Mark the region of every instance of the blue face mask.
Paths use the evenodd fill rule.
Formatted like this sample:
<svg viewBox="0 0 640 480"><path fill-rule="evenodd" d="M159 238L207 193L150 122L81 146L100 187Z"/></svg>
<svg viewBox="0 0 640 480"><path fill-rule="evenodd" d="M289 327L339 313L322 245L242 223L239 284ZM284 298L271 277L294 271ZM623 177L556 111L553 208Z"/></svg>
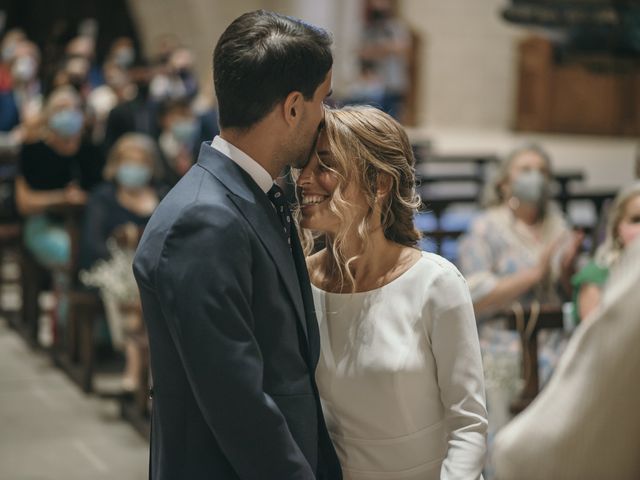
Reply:
<svg viewBox="0 0 640 480"><path fill-rule="evenodd" d="M84 118L81 111L74 109L66 109L57 112L51 116L48 122L49 127L57 134L63 137L72 137L80 133L83 125Z"/></svg>
<svg viewBox="0 0 640 480"><path fill-rule="evenodd" d="M116 170L116 180L119 185L128 188L139 188L147 185L152 177L152 171L148 167L133 163L124 163Z"/></svg>
<svg viewBox="0 0 640 480"><path fill-rule="evenodd" d="M195 141L195 137L197 132L197 123L193 120L181 120L174 123L171 128L172 133L177 140L183 144L187 145L191 144Z"/></svg>
<svg viewBox="0 0 640 480"><path fill-rule="evenodd" d="M128 48L123 48L117 51L114 56L114 62L119 66L126 69L132 65L135 59L135 53L133 49L126 47Z"/></svg>

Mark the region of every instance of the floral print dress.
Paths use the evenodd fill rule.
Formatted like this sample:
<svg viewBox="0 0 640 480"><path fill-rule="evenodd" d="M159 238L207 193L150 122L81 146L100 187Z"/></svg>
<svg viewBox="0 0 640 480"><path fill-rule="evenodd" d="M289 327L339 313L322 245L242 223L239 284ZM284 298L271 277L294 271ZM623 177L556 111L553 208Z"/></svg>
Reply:
<svg viewBox="0 0 640 480"><path fill-rule="evenodd" d="M473 301L479 301L493 290L500 279L537 265L546 248L560 237L569 233L569 228L557 208L550 208L543 221L535 230L518 220L506 205L490 208L476 218L467 234L461 238L459 248L459 266L468 283ZM522 355L519 334L506 328L505 320L494 312L481 315L477 317L487 393L487 404L489 416L489 449L496 432L510 420L509 406L522 387L521 374L521 361ZM535 300L543 304L562 304L559 292L561 248L552 259L551 272L545 280L516 300L525 308ZM553 370L566 343L566 335L561 331L541 331L538 336L539 348L538 358L541 384L545 383ZM490 471L485 471L486 478L492 477Z"/></svg>

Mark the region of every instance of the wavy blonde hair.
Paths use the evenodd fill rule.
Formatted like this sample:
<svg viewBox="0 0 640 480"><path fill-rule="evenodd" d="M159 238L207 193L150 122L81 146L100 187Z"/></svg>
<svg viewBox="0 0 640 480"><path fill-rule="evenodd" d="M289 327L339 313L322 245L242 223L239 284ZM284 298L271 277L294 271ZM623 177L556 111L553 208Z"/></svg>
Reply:
<svg viewBox="0 0 640 480"><path fill-rule="evenodd" d="M339 109L325 108L325 131L333 165L322 165L334 174L337 179L337 185L329 202L329 208L339 218L341 227L332 239L325 235L325 244L329 254L326 272L340 279L341 289L347 284L355 291L355 281L349 266L363 254L368 247L373 215L376 208L377 191L381 182L389 182L389 192L380 207L380 220L384 235L388 240L404 246L417 248L421 235L414 225L414 215L422 203L415 187L414 155L406 133L402 126L390 116L375 108L366 106L355 106ZM362 218L355 218L348 213L354 210L354 205L345 198L345 192L350 185L354 185L366 200L367 212ZM348 257L345 251L345 242L350 231L355 231L361 242L361 251L354 256ZM306 255L312 253L316 239L309 230L304 230L302 242Z"/></svg>
<svg viewBox="0 0 640 480"><path fill-rule="evenodd" d="M594 259L597 264L603 267L610 268L620 257L624 249L618 238L618 228L624 215L628 203L636 197L640 195L640 182L637 182L622 189L615 198L608 213L608 217L605 240L602 244L595 252Z"/></svg>

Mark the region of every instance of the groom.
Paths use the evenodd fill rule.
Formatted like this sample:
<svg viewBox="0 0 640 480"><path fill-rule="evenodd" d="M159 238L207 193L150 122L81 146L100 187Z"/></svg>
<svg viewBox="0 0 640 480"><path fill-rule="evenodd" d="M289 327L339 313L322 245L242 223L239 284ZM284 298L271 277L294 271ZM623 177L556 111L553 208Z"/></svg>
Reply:
<svg viewBox="0 0 640 480"><path fill-rule="evenodd" d="M319 354L318 331L303 253L283 195L273 181L286 165L302 168L311 156L323 117L323 101L331 93L331 38L322 29L273 13L258 11L239 16L220 37L213 56L214 80L219 106L220 137L202 145L198 161L161 203L147 226L133 263L149 336L154 383L150 464L150 477L155 480L242 479L269 480L341 479L340 467L323 420L314 374Z"/></svg>

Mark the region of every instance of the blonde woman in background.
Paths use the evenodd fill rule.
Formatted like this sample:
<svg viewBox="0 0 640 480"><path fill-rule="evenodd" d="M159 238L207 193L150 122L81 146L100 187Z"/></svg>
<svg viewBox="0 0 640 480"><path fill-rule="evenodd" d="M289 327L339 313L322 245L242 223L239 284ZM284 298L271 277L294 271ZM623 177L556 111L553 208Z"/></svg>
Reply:
<svg viewBox="0 0 640 480"><path fill-rule="evenodd" d="M593 312L597 310L601 302L602 289L608 278L610 268L617 263L624 250L640 235L640 182L629 186L620 191L608 212L608 222L605 241L597 250L594 259L590 262L577 274L572 279L574 290L574 312L576 321L586 320Z"/></svg>
<svg viewBox="0 0 640 480"><path fill-rule="evenodd" d="M90 272L81 277L88 284L99 287L104 306L112 344L116 350L124 350L125 366L121 387L124 393L134 392L140 385L144 367L140 346L146 339L140 308L140 302L132 270L133 255L141 233L166 190L156 183L162 174L157 146L151 137L138 133L129 133L122 136L111 148L103 174L105 181L95 189L88 200L81 239L80 254L80 266ZM120 240L116 246L116 239Z"/></svg>
<svg viewBox="0 0 640 480"><path fill-rule="evenodd" d="M325 111L326 125L318 140L317 152L296 179L301 199L299 221L305 232L306 252L312 253L311 230L324 237L326 247L307 258L321 340L321 355L316 376L329 431L339 456L345 480L479 479L484 461L487 424L481 359L471 299L464 279L453 265L437 255L421 252L417 247L420 236L412 220L420 201L415 190L412 148L402 127L388 115L368 106Z"/></svg>
<svg viewBox="0 0 640 480"><path fill-rule="evenodd" d="M459 249L459 265L469 285L477 318L487 386L487 400L489 415L489 446L495 432L510 420L509 407L518 390L521 373L521 350L519 333L506 329L503 317L495 314L517 302L525 308L534 302L561 305L564 297L570 296L570 281L576 256L582 240L582 234L572 234L560 211L550 199L552 174L551 162L547 153L538 146L527 145L512 152L501 166L494 182L488 186L487 209L476 218L467 234L461 239ZM543 382L549 377L566 343L564 333L543 331L538 336L540 346L539 363Z"/></svg>

